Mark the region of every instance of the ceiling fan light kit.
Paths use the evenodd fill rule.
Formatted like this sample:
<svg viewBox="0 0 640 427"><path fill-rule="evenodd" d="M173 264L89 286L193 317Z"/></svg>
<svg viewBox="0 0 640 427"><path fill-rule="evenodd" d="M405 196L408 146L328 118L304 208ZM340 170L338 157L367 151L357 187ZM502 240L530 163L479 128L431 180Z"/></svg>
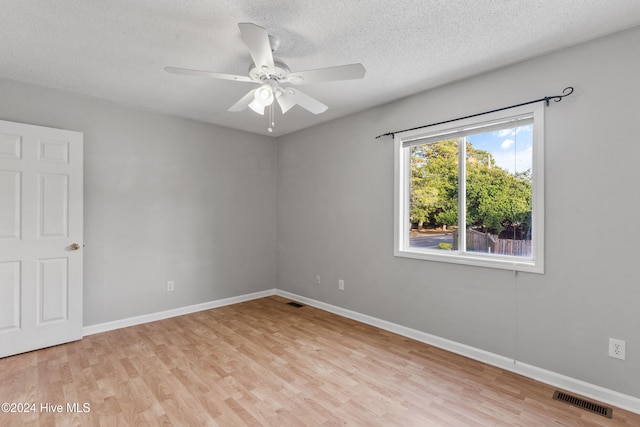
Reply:
<svg viewBox="0 0 640 427"><path fill-rule="evenodd" d="M268 83L253 91L254 99L248 106L255 112L261 115L264 115L264 108L273 104L274 98L274 94L273 90Z"/></svg>
<svg viewBox="0 0 640 427"><path fill-rule="evenodd" d="M297 104L315 115L326 111L328 107L312 97L298 90L282 84L289 84L298 85L341 80L362 79L366 72L364 66L358 63L296 72L291 72L287 64L273 57L273 53L277 50L279 43L275 37L269 35L265 29L252 23L238 23L241 37L248 49L253 62L249 68L248 76L242 76L213 72L171 67L164 68L169 73L260 84L260 87L250 91L227 110L233 112L243 111L248 107L257 114L264 115L265 107L269 108L269 126L268 131L272 132L275 124L274 117L274 100L276 100L283 115Z"/></svg>

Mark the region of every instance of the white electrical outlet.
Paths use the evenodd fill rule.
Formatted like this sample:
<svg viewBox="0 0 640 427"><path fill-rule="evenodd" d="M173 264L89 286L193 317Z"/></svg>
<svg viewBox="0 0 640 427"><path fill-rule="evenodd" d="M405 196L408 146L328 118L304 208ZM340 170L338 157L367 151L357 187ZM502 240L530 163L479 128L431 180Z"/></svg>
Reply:
<svg viewBox="0 0 640 427"><path fill-rule="evenodd" d="M618 359L625 360L626 356L626 341L610 338L609 341L609 356Z"/></svg>
<svg viewBox="0 0 640 427"><path fill-rule="evenodd" d="M175 283L174 281L168 281L167 284L167 292L172 292L174 291Z"/></svg>
<svg viewBox="0 0 640 427"><path fill-rule="evenodd" d="M344 290L344 280L339 278L338 283L339 290Z"/></svg>
<svg viewBox="0 0 640 427"><path fill-rule="evenodd" d="M321 277L320 275L316 275L315 278L316 285L317 284L321 284Z"/></svg>

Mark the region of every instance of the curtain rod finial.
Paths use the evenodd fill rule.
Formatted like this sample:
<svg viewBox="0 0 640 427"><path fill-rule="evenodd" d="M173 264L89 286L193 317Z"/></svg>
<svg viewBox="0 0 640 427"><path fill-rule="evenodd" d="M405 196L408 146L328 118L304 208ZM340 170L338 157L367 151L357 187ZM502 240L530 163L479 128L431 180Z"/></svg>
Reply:
<svg viewBox="0 0 640 427"><path fill-rule="evenodd" d="M392 138L395 134L391 132L387 132L387 133L382 134L375 137L375 139L379 139L386 136L392 136Z"/></svg>
<svg viewBox="0 0 640 427"><path fill-rule="evenodd" d="M566 87L563 91L563 95L559 95L554 97L553 98L555 102L559 102L565 97L570 95L574 92L574 88L570 86L568 87ZM547 101L547 106L548 104L548 99Z"/></svg>

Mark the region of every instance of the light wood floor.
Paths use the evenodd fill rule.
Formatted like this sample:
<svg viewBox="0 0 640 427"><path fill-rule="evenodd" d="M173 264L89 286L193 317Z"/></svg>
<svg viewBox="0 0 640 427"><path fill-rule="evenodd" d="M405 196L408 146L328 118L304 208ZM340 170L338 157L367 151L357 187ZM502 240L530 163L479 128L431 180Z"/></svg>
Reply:
<svg viewBox="0 0 640 427"><path fill-rule="evenodd" d="M145 425L188 426L211 425L235 426L342 425L369 426L465 426L469 425L514 426L577 426L640 425L640 416L614 408L612 420L551 399L554 388L505 371L384 331L307 306L300 308L290 307L282 297L271 297L91 336L80 341L7 358L0 360L0 402L36 403L36 413L14 414L0 413L0 425L31 426L141 426ZM67 413L66 403L89 404L90 413ZM63 414L43 413L39 405L47 403L64 405Z"/></svg>

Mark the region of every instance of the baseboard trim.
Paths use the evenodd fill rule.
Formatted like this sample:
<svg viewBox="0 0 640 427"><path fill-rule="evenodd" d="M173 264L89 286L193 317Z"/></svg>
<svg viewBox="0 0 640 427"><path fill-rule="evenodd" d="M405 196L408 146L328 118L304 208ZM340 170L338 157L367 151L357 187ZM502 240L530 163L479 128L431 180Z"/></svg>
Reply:
<svg viewBox="0 0 640 427"><path fill-rule="evenodd" d="M169 310L112 321L83 327L83 336L86 336L141 324L197 312L239 303L275 295L277 291L274 289L227 298L178 308Z"/></svg>
<svg viewBox="0 0 640 427"><path fill-rule="evenodd" d="M274 294L289 299L326 311L395 333L484 363L504 369L552 386L635 413L640 414L640 399L544 369L496 354L400 325L302 296L282 290L276 289Z"/></svg>
<svg viewBox="0 0 640 427"><path fill-rule="evenodd" d="M264 291L227 298L189 306L83 327L83 336L95 334L183 315L276 295L303 303L316 308L392 332L481 362L507 370L558 388L632 412L640 414L640 399L576 379L486 351L367 315L278 289L272 289Z"/></svg>

